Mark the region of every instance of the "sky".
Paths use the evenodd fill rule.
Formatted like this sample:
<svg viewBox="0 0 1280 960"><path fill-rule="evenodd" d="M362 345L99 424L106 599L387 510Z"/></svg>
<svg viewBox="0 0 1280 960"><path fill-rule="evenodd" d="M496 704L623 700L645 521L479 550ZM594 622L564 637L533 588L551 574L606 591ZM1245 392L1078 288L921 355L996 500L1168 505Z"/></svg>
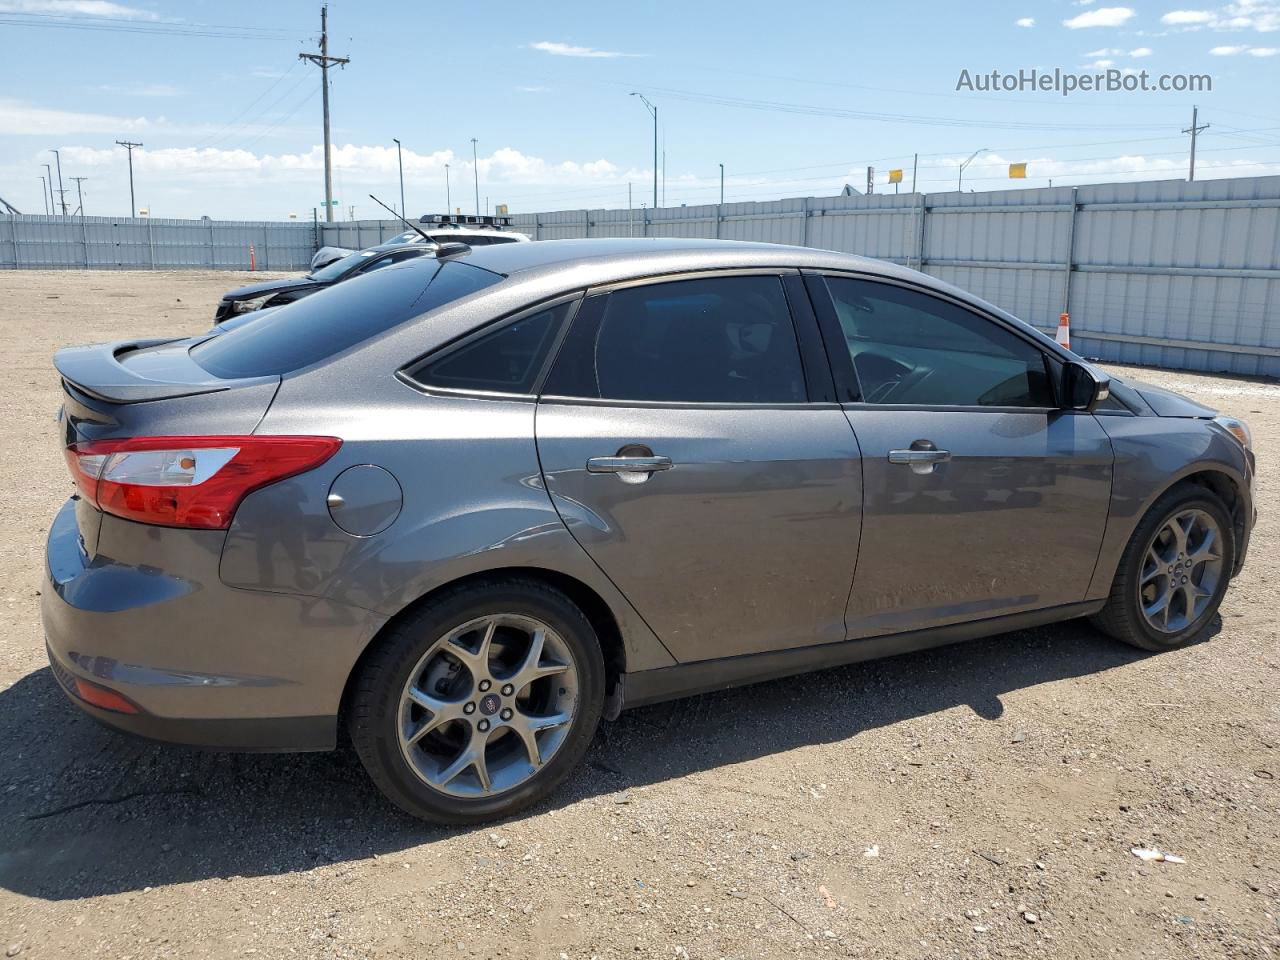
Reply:
<svg viewBox="0 0 1280 960"><path fill-rule="evenodd" d="M872 165L875 192L894 192L889 171L903 170L901 189L931 192L955 190L964 161L963 189L977 191L1186 176L1192 106L1198 105L1197 179L1280 174L1280 0L1248 0L1222 5L1191 0L918 0L907 3L728 0L633 3L489 0L449 3L332 0L329 6L330 54L351 59L330 75L336 218L382 216L370 193L400 208L397 138L402 142L405 203L412 216L461 208L466 214L506 204L511 213L628 206L653 203L653 120L637 91L659 109L660 206L718 202L723 163L725 202L835 195L848 183L863 191ZM136 205L158 218L309 219L324 200L320 70L297 55L317 50L321 4L307 0L0 0L0 197L25 213L45 212L41 180L48 162L57 191L58 160L67 202L89 215L125 216L130 210L128 156L118 139L144 144L133 152ZM1208 75L1211 91L986 91L978 76L1055 71L1123 76ZM1027 163L1026 180L1009 180L1010 163Z"/></svg>

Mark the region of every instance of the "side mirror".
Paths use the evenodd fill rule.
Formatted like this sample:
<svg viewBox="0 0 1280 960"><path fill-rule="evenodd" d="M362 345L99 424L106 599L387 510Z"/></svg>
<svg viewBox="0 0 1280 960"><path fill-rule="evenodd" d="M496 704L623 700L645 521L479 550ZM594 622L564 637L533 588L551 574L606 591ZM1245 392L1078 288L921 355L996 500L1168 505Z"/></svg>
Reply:
<svg viewBox="0 0 1280 960"><path fill-rule="evenodd" d="M1075 361L1068 361L1064 367L1062 377L1061 405L1063 409L1078 410L1092 413L1100 403L1108 398L1110 393L1110 382L1109 378L1089 365Z"/></svg>

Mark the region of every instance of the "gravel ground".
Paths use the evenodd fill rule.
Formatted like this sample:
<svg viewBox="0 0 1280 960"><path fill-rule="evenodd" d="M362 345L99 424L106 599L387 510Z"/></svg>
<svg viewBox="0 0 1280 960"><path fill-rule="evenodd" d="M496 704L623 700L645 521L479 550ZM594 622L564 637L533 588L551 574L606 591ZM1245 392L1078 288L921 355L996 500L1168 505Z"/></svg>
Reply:
<svg viewBox="0 0 1280 960"><path fill-rule="evenodd" d="M37 599L45 528L70 487L52 432L59 391L49 355L63 345L128 336L196 333L207 325L218 293L250 277L226 273L0 273L0 339L13 378L3 398L1 474L7 502L0 528L0 951L25 957L658 957L1270 957L1280 950L1280 770L1275 595L1266 572L1280 557L1277 523L1280 387L1270 383L1148 370L1131 372L1250 420L1261 464L1258 526L1247 567L1228 595L1212 642L1157 656L1141 655L1074 622L631 712L600 732L584 770L549 803L513 821L477 830L430 829L399 814L372 790L351 752L294 756L217 755L148 745L107 731L79 715L57 688L45 664ZM1151 844L1185 857L1185 863L1142 863L1129 850Z"/></svg>

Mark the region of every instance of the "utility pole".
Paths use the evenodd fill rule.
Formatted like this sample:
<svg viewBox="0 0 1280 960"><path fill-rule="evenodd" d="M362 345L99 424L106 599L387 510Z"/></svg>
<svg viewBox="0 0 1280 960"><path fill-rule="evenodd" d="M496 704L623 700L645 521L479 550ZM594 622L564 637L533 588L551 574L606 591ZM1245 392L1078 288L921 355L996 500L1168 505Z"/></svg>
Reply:
<svg viewBox="0 0 1280 960"><path fill-rule="evenodd" d="M724 200L724 163L719 163L720 175L720 205L723 206Z"/></svg>
<svg viewBox="0 0 1280 960"><path fill-rule="evenodd" d="M299 58L320 66L322 77L322 95L326 216L327 222L334 222L332 190L332 174L330 122L328 69L332 65L344 66L350 62L349 58L332 57L328 55L327 31L327 4L322 6L321 17L322 28L319 44L320 54L299 54Z"/></svg>
<svg viewBox="0 0 1280 960"><path fill-rule="evenodd" d="M916 191L918 160L918 153L913 155L913 168L912 191L913 195Z"/></svg>
<svg viewBox="0 0 1280 960"><path fill-rule="evenodd" d="M52 184L53 180L51 165L47 164L42 164L46 170L46 176L45 180L48 188L48 211L51 216L56 211L56 202L54 196Z"/></svg>
<svg viewBox="0 0 1280 960"><path fill-rule="evenodd" d="M401 209L401 215L407 217L407 211L405 205L405 201L403 171L401 148L401 141L393 137L393 141L397 144L397 151L399 171Z"/></svg>
<svg viewBox="0 0 1280 960"><path fill-rule="evenodd" d="M62 215L66 216L68 211L65 196L65 190L63 186L60 163L60 155L58 149L49 150L55 154L59 186L58 191L61 204Z"/></svg>
<svg viewBox="0 0 1280 960"><path fill-rule="evenodd" d="M84 180L89 179L86 177L72 177L71 179L76 183L76 187L78 200L78 214L82 217L84 216L82 190L81 185Z"/></svg>
<svg viewBox="0 0 1280 960"><path fill-rule="evenodd" d="M631 92L631 96L638 96L648 111L652 114L654 125L653 156L653 201L652 205L655 210L658 206L658 108L638 92Z"/></svg>
<svg viewBox="0 0 1280 960"><path fill-rule="evenodd" d="M473 171L475 187L475 205L476 215L480 216L480 209L478 187L478 167L477 144L477 139L473 137L471 141L473 145Z"/></svg>
<svg viewBox="0 0 1280 960"><path fill-rule="evenodd" d="M1197 125L1198 113L1198 106L1193 105L1193 110L1191 126L1180 131L1185 134L1190 134L1191 138L1190 145L1190 157L1188 181L1193 182L1195 178L1195 162L1196 140L1199 133L1209 128L1210 124Z"/></svg>
<svg viewBox="0 0 1280 960"><path fill-rule="evenodd" d="M451 204L450 181L450 166L447 162L444 166L446 177L446 214L451 215L453 212Z"/></svg>
<svg viewBox="0 0 1280 960"><path fill-rule="evenodd" d="M131 203L130 212L130 218L137 217L137 211L134 190L134 181L132 161L132 150L135 148L141 148L144 144L135 142L123 141L116 141L117 145L123 146L128 150L129 162L130 198Z"/></svg>
<svg viewBox="0 0 1280 960"><path fill-rule="evenodd" d="M42 199L44 202L45 211L47 216L50 213L49 198L46 192L47 181L44 175L40 175L39 179L42 181Z"/></svg>

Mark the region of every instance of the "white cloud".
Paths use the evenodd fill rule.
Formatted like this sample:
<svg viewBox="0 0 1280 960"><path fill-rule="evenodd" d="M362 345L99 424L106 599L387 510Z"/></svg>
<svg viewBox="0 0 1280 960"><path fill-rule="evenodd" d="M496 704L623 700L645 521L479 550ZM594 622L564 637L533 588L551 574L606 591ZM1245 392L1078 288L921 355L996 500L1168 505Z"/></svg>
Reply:
<svg viewBox="0 0 1280 960"><path fill-rule="evenodd" d="M164 116L132 116L83 112L44 107L24 101L0 97L0 132L7 136L65 136L89 134L100 134L113 136L134 135L197 137L219 136L226 133L226 126L212 123L174 123ZM299 128L285 126L270 117L235 132L244 138L289 136L299 133Z"/></svg>
<svg viewBox="0 0 1280 960"><path fill-rule="evenodd" d="M1100 69L1106 69L1114 66L1114 59L1099 59L1085 65L1085 68Z"/></svg>
<svg viewBox="0 0 1280 960"><path fill-rule="evenodd" d="M1099 27L1113 27L1122 26L1135 15L1135 11L1127 7L1105 7L1087 11L1077 16L1063 21L1063 25L1069 29L1077 29Z"/></svg>
<svg viewBox="0 0 1280 960"><path fill-rule="evenodd" d="M549 92L550 88L545 86L531 85L529 86L520 86L516 87L516 91L527 93L540 93Z"/></svg>
<svg viewBox="0 0 1280 960"><path fill-rule="evenodd" d="M560 42L541 41L531 44L531 48L556 56L561 56L585 58L613 58L638 57L644 55L605 50L601 50L589 47L577 46Z"/></svg>
<svg viewBox="0 0 1280 960"><path fill-rule="evenodd" d="M1280 48L1268 47L1254 47L1247 52L1254 57L1269 57L1274 56L1280 53Z"/></svg>
<svg viewBox="0 0 1280 960"><path fill-rule="evenodd" d="M1104 47L1084 54L1085 57L1095 58L1104 57L1109 57L1121 55L1124 51L1118 48L1106 48Z"/></svg>
<svg viewBox="0 0 1280 960"><path fill-rule="evenodd" d="M1205 28L1220 31L1249 30L1266 33L1280 31L1280 0L1238 0L1213 10L1177 10L1164 14L1161 19L1163 23L1191 31Z"/></svg>
<svg viewBox="0 0 1280 960"><path fill-rule="evenodd" d="M148 11L126 6L105 0L3 0L0 4L0 12L24 14L48 14L68 16L76 15L115 18L157 20L157 15Z"/></svg>
<svg viewBox="0 0 1280 960"><path fill-rule="evenodd" d="M8 134L51 135L62 135L92 133L114 134L137 133L152 129L153 125L146 117L128 117L45 108L10 99L0 99L0 129Z"/></svg>
<svg viewBox="0 0 1280 960"><path fill-rule="evenodd" d="M1139 58L1150 56L1153 52L1152 48L1148 47L1138 47L1127 52L1130 57Z"/></svg>
<svg viewBox="0 0 1280 960"><path fill-rule="evenodd" d="M1211 11L1177 10L1164 14L1161 18L1161 22L1167 25L1179 26L1208 23L1214 20L1214 15Z"/></svg>
<svg viewBox="0 0 1280 960"><path fill-rule="evenodd" d="M1232 56L1237 55L1246 51L1248 47L1244 45L1222 45L1211 48L1209 53L1214 56Z"/></svg>
<svg viewBox="0 0 1280 960"><path fill-rule="evenodd" d="M1030 17L1026 17L1016 20L1015 22L1018 27L1027 28L1032 28L1035 24L1035 19Z"/></svg>

